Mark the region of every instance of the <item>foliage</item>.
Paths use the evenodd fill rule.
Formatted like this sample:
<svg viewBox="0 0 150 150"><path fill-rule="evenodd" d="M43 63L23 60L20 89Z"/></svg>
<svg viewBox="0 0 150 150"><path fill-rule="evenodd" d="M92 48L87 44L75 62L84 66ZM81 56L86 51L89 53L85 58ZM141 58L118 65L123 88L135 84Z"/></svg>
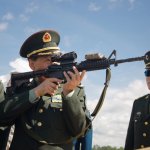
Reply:
<svg viewBox="0 0 150 150"><path fill-rule="evenodd" d="M92 149L93 150L124 150L123 147L117 148L118 147L105 146L99 147L101 146L95 145L94 145Z"/></svg>

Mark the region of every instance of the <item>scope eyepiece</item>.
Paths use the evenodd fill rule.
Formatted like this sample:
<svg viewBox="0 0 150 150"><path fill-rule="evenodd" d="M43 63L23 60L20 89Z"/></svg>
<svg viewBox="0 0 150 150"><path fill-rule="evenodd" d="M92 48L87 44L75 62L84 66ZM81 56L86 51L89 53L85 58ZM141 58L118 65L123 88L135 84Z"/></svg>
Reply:
<svg viewBox="0 0 150 150"><path fill-rule="evenodd" d="M57 62L68 61L73 61L77 58L77 54L73 51L73 52L66 53L61 55L53 55L51 58L53 62Z"/></svg>

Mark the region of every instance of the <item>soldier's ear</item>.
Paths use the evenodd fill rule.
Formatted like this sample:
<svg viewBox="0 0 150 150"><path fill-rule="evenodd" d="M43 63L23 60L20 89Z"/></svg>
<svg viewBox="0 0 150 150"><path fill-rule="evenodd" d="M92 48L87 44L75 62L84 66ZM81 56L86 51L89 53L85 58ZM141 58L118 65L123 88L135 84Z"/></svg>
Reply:
<svg viewBox="0 0 150 150"><path fill-rule="evenodd" d="M35 69L34 62L33 60L29 59L28 58L29 65L32 70L34 70Z"/></svg>

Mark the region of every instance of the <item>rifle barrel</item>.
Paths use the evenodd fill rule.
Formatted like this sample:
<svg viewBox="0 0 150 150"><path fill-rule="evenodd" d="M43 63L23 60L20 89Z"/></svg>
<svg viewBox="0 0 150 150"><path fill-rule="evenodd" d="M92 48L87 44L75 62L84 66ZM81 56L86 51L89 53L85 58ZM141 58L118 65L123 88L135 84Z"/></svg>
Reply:
<svg viewBox="0 0 150 150"><path fill-rule="evenodd" d="M117 66L117 64L128 62L140 61L144 60L145 56L141 56L141 57L130 58L117 60L115 59L110 59L94 60L89 60L83 61L79 64L77 64L77 69L80 71L84 70L89 71L99 70L108 68L109 67L111 66L109 65L113 65Z"/></svg>
<svg viewBox="0 0 150 150"><path fill-rule="evenodd" d="M118 64L128 62L139 61L143 61L145 58L145 56L140 56L142 57L137 57L125 59L116 60L115 63L116 64Z"/></svg>
<svg viewBox="0 0 150 150"><path fill-rule="evenodd" d="M84 71L82 70L90 71L106 69L107 68L111 66L109 65L113 65L117 66L117 64L128 62L140 61L144 60L145 56L141 56L141 57L130 58L117 60L115 59L111 59L93 60L86 60L79 63L68 64L68 66L64 65L61 67L54 66L44 70L34 71L27 72L23 73L16 74L12 74L12 79L13 81L17 80L28 79L43 76L51 77L55 77L58 78L63 79L65 78L63 74L64 71L72 71L72 66L75 65L79 71Z"/></svg>

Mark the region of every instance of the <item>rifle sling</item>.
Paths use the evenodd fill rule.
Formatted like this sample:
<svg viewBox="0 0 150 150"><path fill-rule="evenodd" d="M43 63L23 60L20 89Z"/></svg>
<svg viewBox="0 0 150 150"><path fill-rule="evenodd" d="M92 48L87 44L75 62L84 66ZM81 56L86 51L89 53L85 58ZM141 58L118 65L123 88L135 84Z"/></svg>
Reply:
<svg viewBox="0 0 150 150"><path fill-rule="evenodd" d="M92 117L96 117L96 116L101 108L104 101L104 100L106 93L109 83L111 77L111 73L110 68L107 68L106 71L106 77L104 85L105 85L103 89L102 93L96 106L94 110L91 115Z"/></svg>
<svg viewBox="0 0 150 150"><path fill-rule="evenodd" d="M92 122L100 110L104 101L106 93L109 83L111 76L111 72L110 68L107 68L106 71L106 77L104 85L105 85L103 89L102 93L96 106L94 110L91 115L93 118L92 117L91 122L89 122L82 132L75 137L76 138L80 138L78 137L83 136L88 129L92 124Z"/></svg>

